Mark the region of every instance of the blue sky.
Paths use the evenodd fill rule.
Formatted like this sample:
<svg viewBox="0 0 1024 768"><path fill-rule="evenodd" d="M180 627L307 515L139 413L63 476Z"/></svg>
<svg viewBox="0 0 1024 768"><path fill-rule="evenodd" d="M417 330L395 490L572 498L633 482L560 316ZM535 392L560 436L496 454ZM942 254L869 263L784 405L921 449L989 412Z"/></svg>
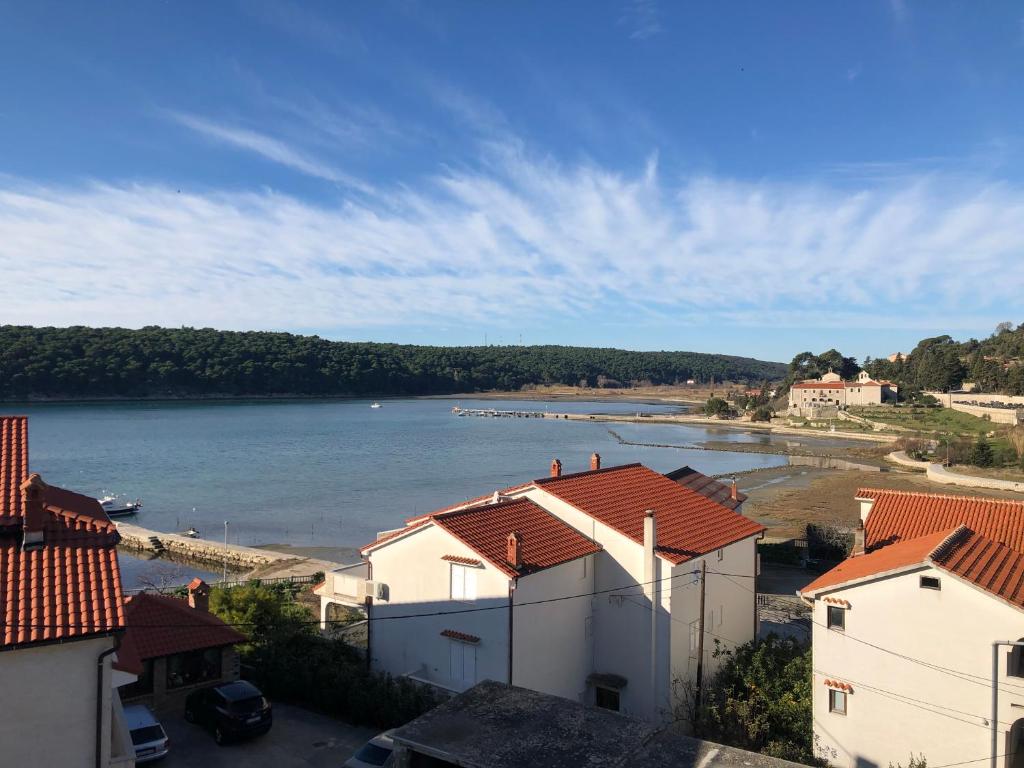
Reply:
<svg viewBox="0 0 1024 768"><path fill-rule="evenodd" d="M428 343L553 343L711 351L787 360L800 351L837 347L860 358L905 350L927 335L983 336L1001 321L1024 322L1024 9L1016 2L711 3L607 2L199 2L19 3L0 0L0 275L0 323L183 326L310 331L332 338Z"/></svg>

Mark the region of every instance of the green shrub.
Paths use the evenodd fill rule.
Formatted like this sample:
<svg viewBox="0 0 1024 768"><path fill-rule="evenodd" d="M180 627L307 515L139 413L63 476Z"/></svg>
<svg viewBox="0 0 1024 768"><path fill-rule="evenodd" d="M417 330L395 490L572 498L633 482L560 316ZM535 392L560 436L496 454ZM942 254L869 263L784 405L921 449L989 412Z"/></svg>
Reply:
<svg viewBox="0 0 1024 768"><path fill-rule="evenodd" d="M766 405L761 405L755 409L751 417L751 421L762 422L769 422L773 415L772 409Z"/></svg>
<svg viewBox="0 0 1024 768"><path fill-rule="evenodd" d="M803 550L792 543L762 543L757 546L763 562L791 565L802 565L803 561Z"/></svg>
<svg viewBox="0 0 1024 768"><path fill-rule="evenodd" d="M972 465L979 467L985 468L993 466L994 462L994 456L992 448L985 436L981 435L975 443L971 451L969 460Z"/></svg>

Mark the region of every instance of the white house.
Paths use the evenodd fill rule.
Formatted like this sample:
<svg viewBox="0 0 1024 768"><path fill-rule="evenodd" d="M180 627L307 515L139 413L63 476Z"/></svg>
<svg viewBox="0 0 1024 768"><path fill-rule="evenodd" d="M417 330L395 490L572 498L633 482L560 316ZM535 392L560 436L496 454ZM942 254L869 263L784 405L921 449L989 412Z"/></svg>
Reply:
<svg viewBox="0 0 1024 768"><path fill-rule="evenodd" d="M854 555L801 590L801 596L813 605L814 737L817 753L832 765L853 767L907 764L911 755L924 755L930 765L956 764L1016 768L1024 763L1024 662L1020 649L1006 643L1024 638L1024 503L995 499L860 489L862 539L867 553ZM993 677L998 696L993 714Z"/></svg>
<svg viewBox="0 0 1024 768"><path fill-rule="evenodd" d="M851 406L863 406L876 405L897 400L898 385L888 381L874 381L866 371L861 371L855 380L845 381L836 373L830 372L815 380L806 380L792 384L789 394L789 414L810 417L820 417Z"/></svg>
<svg viewBox="0 0 1024 768"><path fill-rule="evenodd" d="M115 686L132 679L112 669L116 637L124 628L123 601L116 549L119 536L96 500L45 484L38 475L28 474L28 425L25 417L0 417L0 690L6 708L0 722L0 764L14 766L49 766L100 768L134 766L134 754Z"/></svg>
<svg viewBox="0 0 1024 768"><path fill-rule="evenodd" d="M602 469L595 453L591 470L563 476L559 460L553 462L551 475L406 521L405 527L384 534L362 550L371 587L369 649L373 667L457 692L483 679L496 680L656 720L669 716L686 683L697 679L701 593L704 586L703 670L709 675L717 661L712 657L716 640L730 647L756 637L756 542L764 527L701 493L638 464ZM703 586L699 577L703 565L708 573Z"/></svg>

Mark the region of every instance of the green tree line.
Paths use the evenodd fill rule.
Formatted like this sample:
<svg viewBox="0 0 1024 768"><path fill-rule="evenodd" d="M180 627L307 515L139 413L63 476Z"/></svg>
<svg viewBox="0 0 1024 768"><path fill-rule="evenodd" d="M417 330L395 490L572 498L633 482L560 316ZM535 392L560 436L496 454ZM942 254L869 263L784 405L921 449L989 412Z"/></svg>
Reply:
<svg viewBox="0 0 1024 768"><path fill-rule="evenodd" d="M686 352L640 352L614 349L559 346L510 346L442 347L332 341L313 336L265 332L231 332L208 329L146 327L138 330L82 327L56 328L0 325L0 399L119 397L257 396L274 395L333 396L370 396L440 394L492 390L514 391L530 385L632 386L638 384L678 384L688 379L748 382L781 379L787 371L784 364L731 356Z"/></svg>

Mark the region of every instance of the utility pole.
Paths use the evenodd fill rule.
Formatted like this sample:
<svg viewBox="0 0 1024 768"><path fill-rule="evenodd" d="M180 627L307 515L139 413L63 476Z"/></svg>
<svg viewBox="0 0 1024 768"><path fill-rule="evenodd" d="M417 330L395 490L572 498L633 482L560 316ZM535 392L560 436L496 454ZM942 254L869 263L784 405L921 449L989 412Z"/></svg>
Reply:
<svg viewBox="0 0 1024 768"><path fill-rule="evenodd" d="M700 575L700 609L697 656L697 667L694 715L694 735L699 737L700 732L699 727L700 711L703 689L703 666L705 619L706 577L706 560L702 559Z"/></svg>

